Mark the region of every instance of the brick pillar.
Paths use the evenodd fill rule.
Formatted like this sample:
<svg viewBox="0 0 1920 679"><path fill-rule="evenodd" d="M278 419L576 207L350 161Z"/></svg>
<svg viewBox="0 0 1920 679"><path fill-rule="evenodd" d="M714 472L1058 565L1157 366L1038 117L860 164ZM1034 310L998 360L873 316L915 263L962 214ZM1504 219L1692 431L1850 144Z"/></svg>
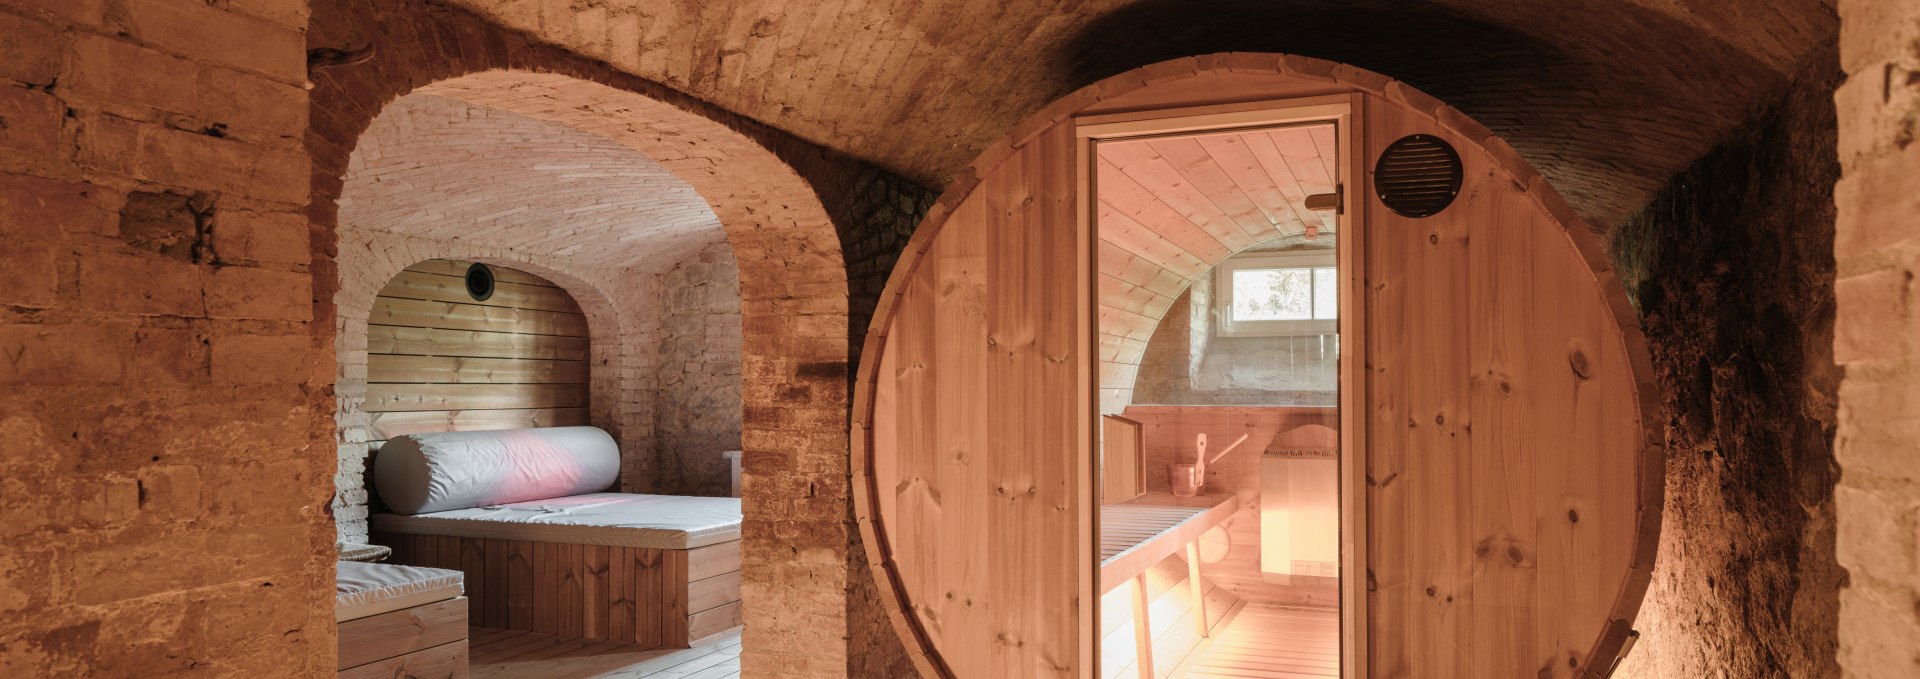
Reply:
<svg viewBox="0 0 1920 679"><path fill-rule="evenodd" d="M1835 247L1837 311L1834 354L1847 373L1840 391L1837 455L1844 472L1836 490L1838 561L1850 572L1849 584L1841 594L1840 662L1847 676L1866 678L1920 677L1920 428L1920 308L1916 308L1915 271L1920 268L1920 145L1913 143L1920 130L1920 0L1846 0L1840 3L1842 64L1849 78L1835 95L1839 116L1839 153L1843 176L1836 188L1838 219Z"/></svg>

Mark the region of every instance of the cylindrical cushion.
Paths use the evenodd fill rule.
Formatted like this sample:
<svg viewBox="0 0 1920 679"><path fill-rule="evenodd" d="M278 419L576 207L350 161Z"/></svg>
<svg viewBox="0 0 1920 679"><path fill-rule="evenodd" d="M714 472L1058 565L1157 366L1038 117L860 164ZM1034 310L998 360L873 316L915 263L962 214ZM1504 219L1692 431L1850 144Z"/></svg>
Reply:
<svg viewBox="0 0 1920 679"><path fill-rule="evenodd" d="M610 435L596 427L561 427L551 428L418 434L395 437L382 447L375 458L375 485L384 504L393 512L412 515L599 492L611 486L617 479L620 463L618 447Z"/></svg>

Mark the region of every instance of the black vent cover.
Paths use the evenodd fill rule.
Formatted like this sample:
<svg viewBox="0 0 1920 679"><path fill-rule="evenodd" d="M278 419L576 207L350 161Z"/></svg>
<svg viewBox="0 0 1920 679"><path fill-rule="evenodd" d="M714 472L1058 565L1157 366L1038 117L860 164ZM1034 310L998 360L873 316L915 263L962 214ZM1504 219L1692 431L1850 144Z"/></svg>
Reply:
<svg viewBox="0 0 1920 679"><path fill-rule="evenodd" d="M1442 211L1454 201L1462 185L1463 169L1461 160L1454 148L1436 136L1417 134L1402 138L1389 145L1379 158L1375 169L1374 184L1382 203L1399 215L1414 218L1430 217Z"/></svg>
<svg viewBox="0 0 1920 679"><path fill-rule="evenodd" d="M487 301L495 291L495 276L488 265L474 262L468 269L465 276L465 283L467 291L472 298L477 301Z"/></svg>

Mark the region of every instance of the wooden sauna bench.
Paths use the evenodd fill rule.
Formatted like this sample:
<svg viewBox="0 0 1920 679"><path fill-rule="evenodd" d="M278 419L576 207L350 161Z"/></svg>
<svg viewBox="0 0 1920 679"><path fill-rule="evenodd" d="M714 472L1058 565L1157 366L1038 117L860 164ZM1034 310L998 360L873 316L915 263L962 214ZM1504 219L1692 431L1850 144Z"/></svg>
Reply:
<svg viewBox="0 0 1920 679"><path fill-rule="evenodd" d="M377 514L370 519L373 541L394 548L391 562L464 571L474 626L552 634L561 639L605 639L653 647L687 648L691 642L741 625L738 499L600 493L412 516ZM620 506L597 515L589 507ZM499 516L503 512L521 512L521 517Z"/></svg>
<svg viewBox="0 0 1920 679"><path fill-rule="evenodd" d="M1208 495L1183 498L1166 494L1150 493L1121 503L1102 505L1100 519L1101 592L1107 592L1140 575L1168 557L1182 552L1208 530L1220 524L1234 514L1238 505L1237 496L1230 494Z"/></svg>

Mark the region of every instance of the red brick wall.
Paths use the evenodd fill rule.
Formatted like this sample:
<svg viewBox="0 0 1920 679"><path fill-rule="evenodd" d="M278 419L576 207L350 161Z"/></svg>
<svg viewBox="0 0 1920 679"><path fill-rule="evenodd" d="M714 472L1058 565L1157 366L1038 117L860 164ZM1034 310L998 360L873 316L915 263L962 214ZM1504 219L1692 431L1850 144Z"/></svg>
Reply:
<svg viewBox="0 0 1920 679"><path fill-rule="evenodd" d="M1920 676L1920 417L1920 314L1914 278L1920 264L1920 146L1913 143L1920 130L1920 3L1913 0L1842 0L1841 63L1849 78L1835 94L1839 121L1839 156L1843 176L1836 188L1838 219L1835 241L1837 314L1833 353L1846 372L1839 394L1839 429L1835 450L1843 470L1836 492L1839 561L1850 577L1841 595L1840 662L1847 676L1868 678Z"/></svg>
<svg viewBox="0 0 1920 679"><path fill-rule="evenodd" d="M334 366L313 321L305 223L309 162L301 144L308 114L303 55L306 5L296 0L207 3L196 0L6 0L0 3L0 294L0 556L0 676L281 676L331 673L335 656L330 600L333 530L326 514L332 426L326 394Z"/></svg>

